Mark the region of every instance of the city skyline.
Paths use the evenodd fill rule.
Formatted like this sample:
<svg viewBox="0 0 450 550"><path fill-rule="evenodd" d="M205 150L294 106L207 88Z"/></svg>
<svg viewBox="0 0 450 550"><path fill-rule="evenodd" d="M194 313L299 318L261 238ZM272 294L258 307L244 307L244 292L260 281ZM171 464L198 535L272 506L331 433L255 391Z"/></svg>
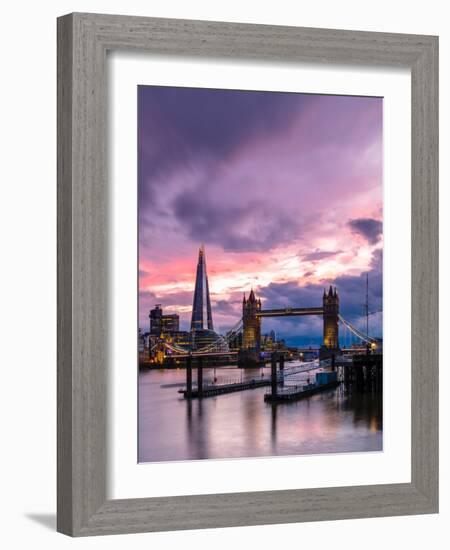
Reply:
<svg viewBox="0 0 450 550"><path fill-rule="evenodd" d="M191 319L198 246L204 242L208 256L208 271L212 313L216 330L223 333L240 319L243 293L253 288L267 308L321 304L323 289L331 284L339 288L343 314L354 322L362 322L365 293L365 273L369 271L371 312L371 334L381 336L382 316L382 98L372 98L139 86L139 321L141 328L148 329L148 311L159 302L166 312L180 314L180 329L189 330ZM273 330L290 344L305 344L321 338L321 319L265 319L264 332Z"/></svg>

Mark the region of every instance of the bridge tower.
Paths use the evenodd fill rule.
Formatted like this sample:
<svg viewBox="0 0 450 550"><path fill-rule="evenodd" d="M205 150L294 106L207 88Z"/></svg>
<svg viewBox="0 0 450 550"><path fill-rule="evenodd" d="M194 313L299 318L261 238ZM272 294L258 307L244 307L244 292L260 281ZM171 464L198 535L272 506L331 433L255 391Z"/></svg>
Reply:
<svg viewBox="0 0 450 550"><path fill-rule="evenodd" d="M253 289L252 289L247 300L244 294L243 303L243 348L253 350L260 351L261 331L261 319L257 314L261 309L261 303L260 299L256 299Z"/></svg>
<svg viewBox="0 0 450 550"><path fill-rule="evenodd" d="M330 286L328 293L324 289L323 300L323 346L329 350L337 350L339 347L338 319L339 315L339 298L336 287L334 289Z"/></svg>
<svg viewBox="0 0 450 550"><path fill-rule="evenodd" d="M257 299L252 288L248 299L244 296L242 305L243 311L243 337L242 348L239 353L239 362L240 366L256 366L259 362L259 358L261 338L261 318L257 315L261 308L261 300Z"/></svg>

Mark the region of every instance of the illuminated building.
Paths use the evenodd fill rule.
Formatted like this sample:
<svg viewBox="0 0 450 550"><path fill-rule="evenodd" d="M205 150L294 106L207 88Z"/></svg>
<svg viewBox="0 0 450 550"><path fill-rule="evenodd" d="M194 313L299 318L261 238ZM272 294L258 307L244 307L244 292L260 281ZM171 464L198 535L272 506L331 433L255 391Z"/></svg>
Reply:
<svg viewBox="0 0 450 550"><path fill-rule="evenodd" d="M179 314L167 314L162 316L161 332L164 334L173 334L179 332Z"/></svg>
<svg viewBox="0 0 450 550"><path fill-rule="evenodd" d="M262 350L267 351L272 351L276 349L277 348L276 344L275 335L274 331L272 330L270 334L265 334L261 336L261 346Z"/></svg>
<svg viewBox="0 0 450 550"><path fill-rule="evenodd" d="M179 314L168 314L164 315L160 304L156 304L155 308L151 310L149 315L150 321L150 333L151 335L160 337L163 334L173 334L179 331Z"/></svg>

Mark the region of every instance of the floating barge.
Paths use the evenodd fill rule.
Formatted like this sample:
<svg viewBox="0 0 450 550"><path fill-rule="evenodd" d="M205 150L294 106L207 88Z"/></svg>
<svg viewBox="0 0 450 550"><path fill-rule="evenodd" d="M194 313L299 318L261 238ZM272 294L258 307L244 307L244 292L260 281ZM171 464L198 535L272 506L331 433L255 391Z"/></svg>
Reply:
<svg viewBox="0 0 450 550"><path fill-rule="evenodd" d="M270 403L279 403L296 401L310 396L316 393L337 387L341 383L337 378L337 372L321 372L316 374L316 381L315 383L285 388L280 391L265 394L264 401Z"/></svg>
<svg viewBox="0 0 450 550"><path fill-rule="evenodd" d="M271 383L270 379L266 380L256 380L252 379L252 380L242 382L210 386L206 386L201 390L194 388L189 393L187 389L178 391L186 398L202 398L215 396L239 391L255 389L261 387L270 385Z"/></svg>

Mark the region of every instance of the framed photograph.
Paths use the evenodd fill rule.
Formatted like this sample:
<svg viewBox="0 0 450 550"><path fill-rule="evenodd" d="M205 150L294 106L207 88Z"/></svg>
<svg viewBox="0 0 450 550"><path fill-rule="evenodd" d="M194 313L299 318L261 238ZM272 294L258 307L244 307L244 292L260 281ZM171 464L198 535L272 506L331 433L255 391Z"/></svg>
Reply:
<svg viewBox="0 0 450 550"><path fill-rule="evenodd" d="M58 19L58 531L74 536L280 523L438 512L438 37L72 13Z"/></svg>

